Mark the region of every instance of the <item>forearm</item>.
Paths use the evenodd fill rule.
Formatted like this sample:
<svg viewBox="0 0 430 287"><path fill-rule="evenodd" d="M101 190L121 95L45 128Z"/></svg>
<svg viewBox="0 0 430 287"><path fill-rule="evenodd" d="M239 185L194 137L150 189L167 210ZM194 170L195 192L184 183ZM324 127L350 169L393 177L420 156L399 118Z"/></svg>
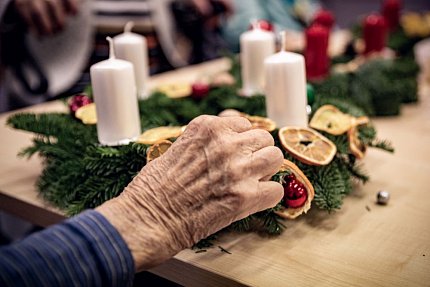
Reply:
<svg viewBox="0 0 430 287"><path fill-rule="evenodd" d="M90 211L85 213L46 230L34 234L20 242L0 249L0 286L127 286L131 285L134 274L134 264L129 250L122 238L113 226L99 213L95 211Z"/></svg>

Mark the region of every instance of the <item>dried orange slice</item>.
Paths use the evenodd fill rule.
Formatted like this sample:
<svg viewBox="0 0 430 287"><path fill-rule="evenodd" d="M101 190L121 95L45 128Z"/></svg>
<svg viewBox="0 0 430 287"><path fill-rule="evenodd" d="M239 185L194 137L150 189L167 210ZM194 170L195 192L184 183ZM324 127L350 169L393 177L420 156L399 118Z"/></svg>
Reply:
<svg viewBox="0 0 430 287"><path fill-rule="evenodd" d="M312 185L308 179L300 169L292 162L285 159L279 171L286 171L290 172L293 176L293 180L297 182L287 182L291 179L291 175L281 178L281 183L284 187L284 194L283 205L281 209L275 212L275 213L284 218L293 219L306 212L310 209L312 201L314 197L314 189ZM305 189L306 193L305 197L301 201L298 207L296 202L302 198L294 199L288 197L288 184L292 184L296 186L300 186Z"/></svg>
<svg viewBox="0 0 430 287"><path fill-rule="evenodd" d="M145 132L140 135L136 142L138 143L147 144L154 144L159 141L171 138L177 138L183 133L184 127L178 126L163 126L161 127L153 128L145 131Z"/></svg>
<svg viewBox="0 0 430 287"><path fill-rule="evenodd" d="M356 126L368 124L370 120L367 116L360 116L362 117L354 118L353 121L353 126Z"/></svg>
<svg viewBox="0 0 430 287"><path fill-rule="evenodd" d="M239 110L231 109L226 109L218 114L218 116L222 117L226 117L239 116L244 117L248 119L252 125L253 130L254 129L263 129L270 132L276 129L276 123L272 120L271 119L259 116L254 116L244 113L237 111Z"/></svg>
<svg viewBox="0 0 430 287"><path fill-rule="evenodd" d="M214 76L210 83L213 87L229 86L234 85L236 81L234 77L229 73L227 72L222 72L224 73L220 73Z"/></svg>
<svg viewBox="0 0 430 287"><path fill-rule="evenodd" d="M96 108L95 103L90 103L92 104L85 105L77 109L74 116L82 121L82 123L89 125L95 124L97 123L97 119Z"/></svg>
<svg viewBox="0 0 430 287"><path fill-rule="evenodd" d="M152 145L147 151L147 162L149 162L159 157L163 154L169 149L172 144L172 142L168 140L161 140Z"/></svg>
<svg viewBox="0 0 430 287"><path fill-rule="evenodd" d="M356 126L353 126L348 132L349 147L351 152L357 159L361 159L364 158L366 150L366 145L359 139L358 134L358 130Z"/></svg>
<svg viewBox="0 0 430 287"><path fill-rule="evenodd" d="M284 127L280 129L278 134L283 148L293 156L302 162L311 165L326 165L331 162L336 153L337 149L334 143L313 129L300 127Z"/></svg>
<svg viewBox="0 0 430 287"><path fill-rule="evenodd" d="M181 98L185 97L190 96L192 92L192 88L191 84L187 83L172 83L168 84L161 85L156 89L159 91L165 94L170 98Z"/></svg>
<svg viewBox="0 0 430 287"><path fill-rule="evenodd" d="M253 116L246 114L243 113L240 115L246 118L251 122L253 129L263 129L270 132L276 129L276 123L272 120L271 119L259 116Z"/></svg>
<svg viewBox="0 0 430 287"><path fill-rule="evenodd" d="M322 105L316 112L310 121L309 126L315 129L323 131L335 135L340 135L346 132L350 129L353 124L353 117L340 111L339 109L332 105Z"/></svg>

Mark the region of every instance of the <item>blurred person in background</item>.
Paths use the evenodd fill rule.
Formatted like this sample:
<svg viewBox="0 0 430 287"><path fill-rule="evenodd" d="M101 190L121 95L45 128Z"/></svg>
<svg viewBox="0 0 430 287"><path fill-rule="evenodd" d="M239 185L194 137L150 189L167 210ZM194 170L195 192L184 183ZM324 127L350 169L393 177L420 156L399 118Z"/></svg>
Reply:
<svg viewBox="0 0 430 287"><path fill-rule="evenodd" d="M89 7L89 1L83 0L2 0L0 4L0 101L0 112L2 112L43 102L64 92L78 80L92 50L92 28L90 24L91 9Z"/></svg>

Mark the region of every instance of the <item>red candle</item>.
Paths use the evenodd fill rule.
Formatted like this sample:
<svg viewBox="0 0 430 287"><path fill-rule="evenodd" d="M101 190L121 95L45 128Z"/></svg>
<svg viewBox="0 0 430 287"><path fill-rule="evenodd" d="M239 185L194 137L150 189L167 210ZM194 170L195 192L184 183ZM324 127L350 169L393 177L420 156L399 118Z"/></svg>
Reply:
<svg viewBox="0 0 430 287"><path fill-rule="evenodd" d="M399 24L400 12L401 8L401 4L400 0L384 0L382 6L382 15L384 16L387 26L388 30L393 30L397 28Z"/></svg>
<svg viewBox="0 0 430 287"><path fill-rule="evenodd" d="M365 49L364 54L375 52L379 52L383 50L385 46L386 40L386 26L385 21L383 16L375 14L371 14L365 18L363 25L363 36L365 44Z"/></svg>
<svg viewBox="0 0 430 287"><path fill-rule="evenodd" d="M306 46L304 55L306 63L306 74L308 79L320 79L326 76L328 72L329 62L328 52L329 31L326 27L319 25L313 25L305 31L306 38Z"/></svg>
<svg viewBox="0 0 430 287"><path fill-rule="evenodd" d="M334 24L335 20L334 16L331 11L325 9L321 9L314 15L313 24L316 24L324 26L331 30Z"/></svg>

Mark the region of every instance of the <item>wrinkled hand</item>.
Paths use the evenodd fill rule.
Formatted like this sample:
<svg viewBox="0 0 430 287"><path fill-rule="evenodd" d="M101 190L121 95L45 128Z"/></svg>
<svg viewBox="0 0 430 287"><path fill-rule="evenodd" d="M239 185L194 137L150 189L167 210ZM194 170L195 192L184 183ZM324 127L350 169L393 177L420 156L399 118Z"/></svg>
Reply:
<svg viewBox="0 0 430 287"><path fill-rule="evenodd" d="M184 133L163 156L147 164L134 179L120 196L102 205L98 209L119 231L128 245L134 258L137 270L147 269L166 260L181 250L191 246L198 241L238 220L258 211L272 207L280 201L283 195L283 187L278 183L268 180L281 166L283 159L282 152L274 146L274 141L271 135L264 130L252 129L249 121L241 117L228 117L200 116L190 123Z"/></svg>
<svg viewBox="0 0 430 287"><path fill-rule="evenodd" d="M67 17L71 15L75 15L78 11L79 0L15 0L14 3L17 10L29 27L31 31L36 33L41 36L46 35L50 35L60 31L64 28Z"/></svg>

